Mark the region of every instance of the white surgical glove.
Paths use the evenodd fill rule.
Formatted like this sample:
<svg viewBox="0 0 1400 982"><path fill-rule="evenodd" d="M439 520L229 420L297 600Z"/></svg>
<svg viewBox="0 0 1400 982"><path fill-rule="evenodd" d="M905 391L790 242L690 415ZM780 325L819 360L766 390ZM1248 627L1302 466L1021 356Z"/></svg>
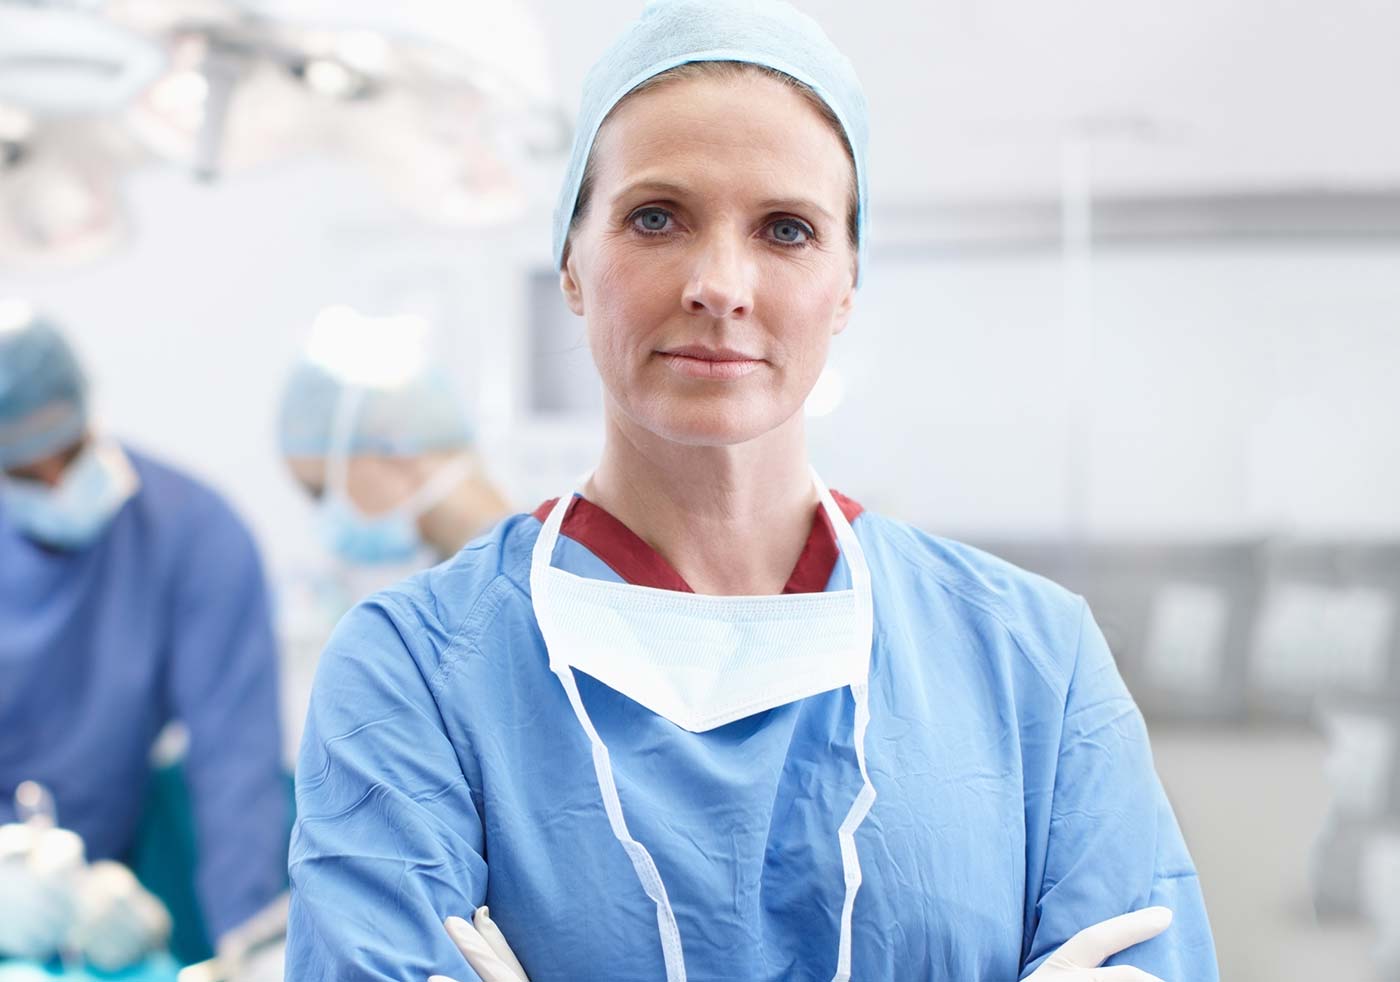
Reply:
<svg viewBox="0 0 1400 982"><path fill-rule="evenodd" d="M490 918L488 907L482 906L475 911L472 924L459 917L448 917L444 923L447 932L464 956L472 969L486 982L529 982L524 970L498 927ZM427 982L455 982L446 976L434 975Z"/></svg>
<svg viewBox="0 0 1400 982"><path fill-rule="evenodd" d="M1168 908L1158 906L1146 908L1103 921L1079 932L1049 957L1025 982L1163 982L1158 978L1132 966L1100 967L1110 956L1159 935L1170 925L1173 914Z"/></svg>
<svg viewBox="0 0 1400 982"><path fill-rule="evenodd" d="M1082 930L1048 958L1025 982L1163 982L1154 976L1130 966L1101 968L1102 962L1117 953L1158 935L1170 925L1173 913L1165 907L1151 907L1107 920ZM474 916L474 925L458 917L449 917L443 925L470 965L485 982L529 982L522 967L486 908L481 906ZM455 982L446 976L434 975L427 982Z"/></svg>
<svg viewBox="0 0 1400 982"><path fill-rule="evenodd" d="M92 864L79 881L77 919L68 938L69 946L84 957L89 964L103 971L114 972L138 963L150 954L163 949L170 935L171 921L168 913L160 901L142 887L130 870L118 862L107 860Z"/></svg>
<svg viewBox="0 0 1400 982"><path fill-rule="evenodd" d="M9 824L0 827L0 912L0 958L20 958L44 962L58 952L72 924L75 913L75 883L83 867L84 851L81 839L70 831L33 824Z"/></svg>

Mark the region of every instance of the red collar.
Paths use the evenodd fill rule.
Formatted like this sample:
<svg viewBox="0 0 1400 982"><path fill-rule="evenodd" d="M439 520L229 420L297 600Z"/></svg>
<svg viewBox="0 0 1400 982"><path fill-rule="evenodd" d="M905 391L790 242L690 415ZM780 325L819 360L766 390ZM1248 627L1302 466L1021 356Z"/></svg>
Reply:
<svg viewBox="0 0 1400 982"><path fill-rule="evenodd" d="M604 509L581 497L575 497L566 512L561 529L562 534L584 546L629 584L683 592L694 592L676 570L652 547ZM839 555L835 531L824 510L817 506L808 539L784 589L784 593L813 593L825 591ZM849 522L854 522L864 509L859 503L833 490L832 496ZM543 503L532 513L536 519L544 522L558 498Z"/></svg>

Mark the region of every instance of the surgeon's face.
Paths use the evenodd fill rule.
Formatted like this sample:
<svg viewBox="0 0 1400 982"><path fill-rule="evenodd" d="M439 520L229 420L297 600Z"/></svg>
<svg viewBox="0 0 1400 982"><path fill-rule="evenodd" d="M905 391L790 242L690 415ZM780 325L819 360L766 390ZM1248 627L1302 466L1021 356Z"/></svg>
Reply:
<svg viewBox="0 0 1400 982"><path fill-rule="evenodd" d="M34 461L6 469L5 474L14 479L43 484L51 488L56 488L61 484L67 469L80 454L87 445L87 437L62 450Z"/></svg>
<svg viewBox="0 0 1400 982"><path fill-rule="evenodd" d="M599 132L594 153L594 191L587 211L573 235L560 282L572 310L587 319L590 344L614 416L669 440L696 445L732 445L763 436L798 414L824 366L831 337L845 327L853 300L855 259L845 228L853 166L839 137L800 93L772 78L746 74L732 78L692 78L667 83L624 100Z"/></svg>

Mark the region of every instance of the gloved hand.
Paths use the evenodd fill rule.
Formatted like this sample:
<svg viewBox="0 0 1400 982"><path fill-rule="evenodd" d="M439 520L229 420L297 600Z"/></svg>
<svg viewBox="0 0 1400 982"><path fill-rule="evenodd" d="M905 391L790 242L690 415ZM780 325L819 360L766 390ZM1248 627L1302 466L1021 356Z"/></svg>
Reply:
<svg viewBox="0 0 1400 982"><path fill-rule="evenodd" d="M1047 959L1025 982L1163 982L1150 974L1129 966L1105 968L1098 967L1112 955L1158 935L1170 925L1173 913L1165 907L1151 907L1110 919L1080 931ZM450 916L443 924L470 965L485 982L529 982L523 969L499 929L490 918L488 908L482 907L475 912L473 925L460 918ZM427 982L456 982L446 976L434 975Z"/></svg>
<svg viewBox="0 0 1400 982"><path fill-rule="evenodd" d="M1162 933L1171 923L1173 913L1166 907L1149 907L1103 921L1079 932L1051 955L1024 982L1163 982L1158 978L1132 966L1098 967L1111 956Z"/></svg>
<svg viewBox="0 0 1400 982"><path fill-rule="evenodd" d="M473 970L486 982L529 982L524 970L499 929L491 919L487 907L483 906L476 910L471 924L459 917L448 917L444 923L447 932L462 953ZM446 976L434 975L427 982L456 982Z"/></svg>
<svg viewBox="0 0 1400 982"><path fill-rule="evenodd" d="M80 879L77 892L77 917L68 939L69 946L84 957L89 964L103 971L114 972L137 963L151 953L163 949L170 935L171 923L169 915L159 900L145 890L127 868L119 863L108 860L92 864Z"/></svg>
<svg viewBox="0 0 1400 982"><path fill-rule="evenodd" d="M70 831L28 824L0 825L0 912L0 958L21 958L44 962L57 953L73 922L76 907L75 886L83 866L84 851L81 839Z"/></svg>

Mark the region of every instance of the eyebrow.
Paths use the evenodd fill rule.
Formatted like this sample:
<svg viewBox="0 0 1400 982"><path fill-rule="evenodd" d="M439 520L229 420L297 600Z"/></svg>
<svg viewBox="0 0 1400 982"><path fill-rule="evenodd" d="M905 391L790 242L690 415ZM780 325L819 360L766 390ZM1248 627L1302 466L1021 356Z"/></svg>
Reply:
<svg viewBox="0 0 1400 982"><path fill-rule="evenodd" d="M660 194L673 198L685 198L693 193L690 188L680 184L660 180L642 179L626 186L614 195L614 202L641 192ZM811 199L801 198L772 198L759 202L757 208L769 211L816 212L830 221L834 221L834 215Z"/></svg>

